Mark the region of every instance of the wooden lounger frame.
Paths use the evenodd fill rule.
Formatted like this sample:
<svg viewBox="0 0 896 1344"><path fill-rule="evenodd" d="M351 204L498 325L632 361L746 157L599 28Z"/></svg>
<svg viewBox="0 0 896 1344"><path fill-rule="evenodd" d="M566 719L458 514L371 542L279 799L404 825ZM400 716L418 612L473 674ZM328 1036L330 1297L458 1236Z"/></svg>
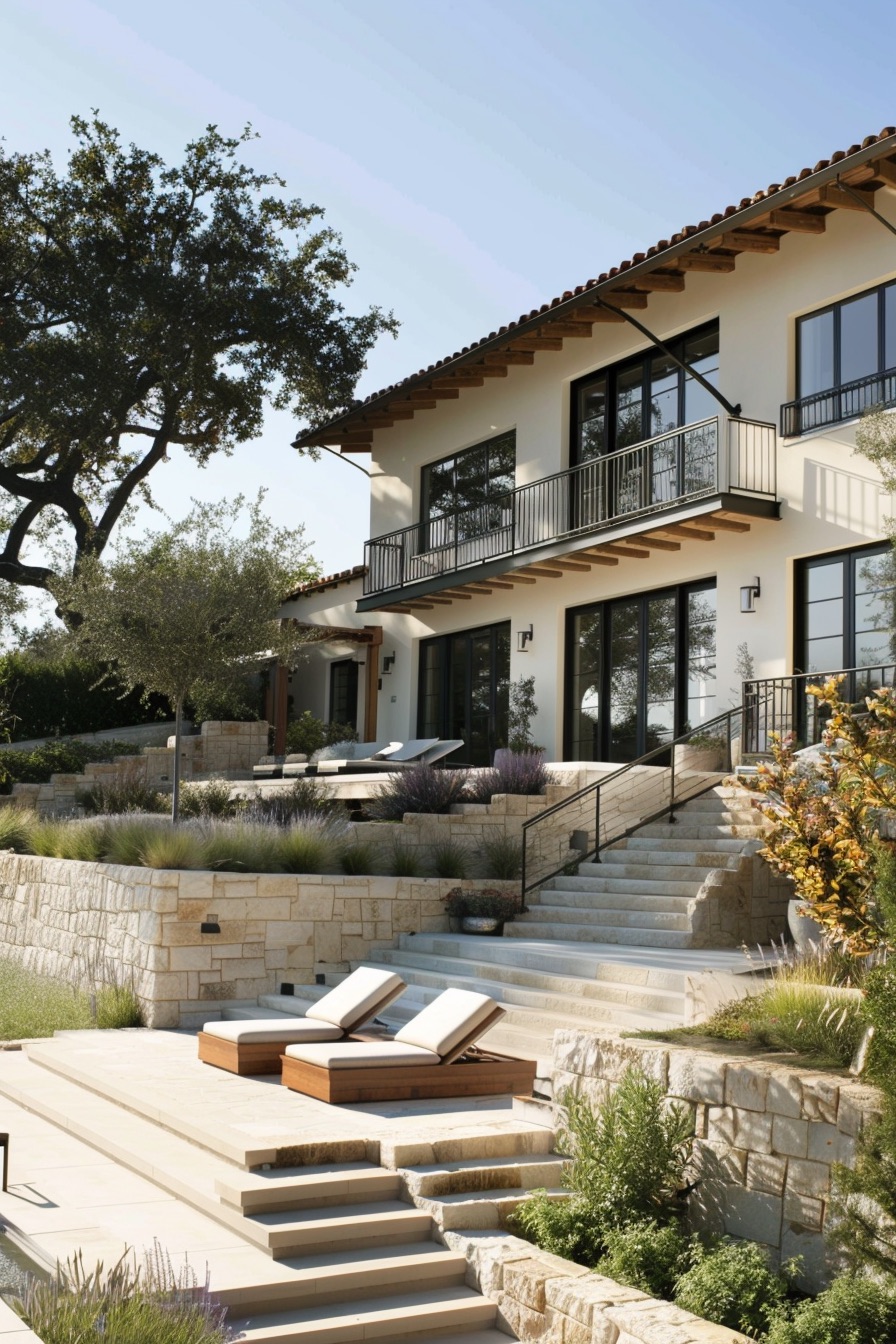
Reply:
<svg viewBox="0 0 896 1344"><path fill-rule="evenodd" d="M280 1073L282 1052L288 1041L239 1043L227 1040L201 1030L198 1034L198 1056L200 1061L242 1076L249 1076ZM382 1011L405 991L403 984L379 1002L373 1012L365 1011L346 1026L343 1034L344 1038Z"/></svg>
<svg viewBox="0 0 896 1344"><path fill-rule="evenodd" d="M282 1083L291 1089L331 1104L506 1094L528 1096L532 1094L537 1063L492 1053L476 1053L449 1064L445 1063L329 1070L286 1055L282 1056Z"/></svg>

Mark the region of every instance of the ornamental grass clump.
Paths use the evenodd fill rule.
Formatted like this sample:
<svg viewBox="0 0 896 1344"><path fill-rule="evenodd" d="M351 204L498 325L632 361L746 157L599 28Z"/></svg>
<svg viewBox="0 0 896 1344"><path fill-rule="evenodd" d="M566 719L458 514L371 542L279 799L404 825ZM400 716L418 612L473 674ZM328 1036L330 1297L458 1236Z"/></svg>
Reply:
<svg viewBox="0 0 896 1344"><path fill-rule="evenodd" d="M379 872L382 866L382 856L379 846L368 838L353 838L341 846L339 852L339 865L342 872L347 875L365 875Z"/></svg>
<svg viewBox="0 0 896 1344"><path fill-rule="evenodd" d="M149 834L139 853L142 865L148 868L163 870L188 870L202 867L205 857L205 848L202 837L190 827L181 824L177 826L169 826Z"/></svg>
<svg viewBox="0 0 896 1344"><path fill-rule="evenodd" d="M522 841L520 837L499 832L493 835L484 836L479 847L479 862L483 877L505 880L515 880L520 878L522 870Z"/></svg>
<svg viewBox="0 0 896 1344"><path fill-rule="evenodd" d="M404 878L418 878L424 876L424 867L420 850L397 836L392 836L389 844L383 853L383 862L386 872L392 876Z"/></svg>
<svg viewBox="0 0 896 1344"><path fill-rule="evenodd" d="M454 837L436 835L429 841L426 852L431 873L434 877L461 880L467 878L470 874L472 856L470 850Z"/></svg>
<svg viewBox="0 0 896 1344"><path fill-rule="evenodd" d="M201 838L202 858L198 866L212 870L259 873L281 871L277 829L273 826L241 820L227 821L209 819L196 824Z"/></svg>
<svg viewBox="0 0 896 1344"><path fill-rule="evenodd" d="M468 801L466 792L469 776L467 770L438 769L422 763L405 770L393 772L377 788L374 796L367 805L371 816L380 820L401 820L406 813L447 814L453 805Z"/></svg>
<svg viewBox="0 0 896 1344"><path fill-rule="evenodd" d="M135 812L146 813L162 813L168 810L168 799L147 782L143 762L122 763L110 777L96 781L77 794L77 801L88 814L114 815Z"/></svg>
<svg viewBox="0 0 896 1344"><path fill-rule="evenodd" d="M285 826L301 816L336 813L340 810L340 804L334 797L330 785L320 777L297 777L288 789L259 795L244 804L242 815L248 820L263 822Z"/></svg>
<svg viewBox="0 0 896 1344"><path fill-rule="evenodd" d="M101 1262L91 1271L86 1270L80 1250L61 1267L50 1281L30 1279L23 1298L14 1305L20 1316L45 1344L100 1344L104 1340L116 1344L222 1344L236 1337L226 1324L226 1308L211 1298L207 1281L200 1286L193 1270L185 1262L176 1273L167 1254L155 1243L142 1268L135 1268L127 1251L107 1275Z"/></svg>
<svg viewBox="0 0 896 1344"><path fill-rule="evenodd" d="M0 963L0 1040L16 1040L52 1036L56 1030L88 1029L93 1025L89 995L71 984L57 978L41 974L12 959L2 959Z"/></svg>
<svg viewBox="0 0 896 1344"><path fill-rule="evenodd" d="M31 852L30 843L31 832L37 817L33 811L12 805L0 807L0 850L12 850L20 853Z"/></svg>
<svg viewBox="0 0 896 1344"><path fill-rule="evenodd" d="M141 855L152 836L170 831L170 823L167 818L159 815L125 814L109 819L106 823L104 860L110 863L128 866L142 866Z"/></svg>
<svg viewBox="0 0 896 1344"><path fill-rule="evenodd" d="M864 1003L859 995L836 987L782 980L759 994L725 1004L702 1025L678 1034L682 1040L696 1034L725 1040L740 1041L758 1048L791 1052L818 1066L845 1068L852 1061L867 1024Z"/></svg>
<svg viewBox="0 0 896 1344"><path fill-rule="evenodd" d="M334 871L338 846L344 835L345 826L333 818L322 814L299 817L286 829L276 833L276 844L278 861L284 872L296 874L322 874Z"/></svg>

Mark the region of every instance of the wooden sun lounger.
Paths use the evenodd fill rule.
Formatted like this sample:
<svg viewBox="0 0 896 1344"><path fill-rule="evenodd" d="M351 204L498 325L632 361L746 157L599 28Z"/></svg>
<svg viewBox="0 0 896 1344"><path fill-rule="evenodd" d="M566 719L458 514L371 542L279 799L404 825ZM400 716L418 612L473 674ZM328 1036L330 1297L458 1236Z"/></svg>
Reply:
<svg viewBox="0 0 896 1344"><path fill-rule="evenodd" d="M332 1044L298 1044L288 1047L282 1057L282 1083L293 1090L333 1104L504 1094L532 1095L536 1063L476 1049L472 1044L503 1016L505 1010L487 996L453 988L446 991L418 1014L392 1040L357 1038ZM467 1021L463 1022L463 1008L468 1006Z"/></svg>
<svg viewBox="0 0 896 1344"><path fill-rule="evenodd" d="M291 1018L254 1019L207 1023L198 1035L198 1056L202 1062L245 1076L280 1072L283 1049L297 1042L316 1043L342 1040L371 1020L403 992L405 985L398 975L361 966L321 999L307 1004L304 1014Z"/></svg>

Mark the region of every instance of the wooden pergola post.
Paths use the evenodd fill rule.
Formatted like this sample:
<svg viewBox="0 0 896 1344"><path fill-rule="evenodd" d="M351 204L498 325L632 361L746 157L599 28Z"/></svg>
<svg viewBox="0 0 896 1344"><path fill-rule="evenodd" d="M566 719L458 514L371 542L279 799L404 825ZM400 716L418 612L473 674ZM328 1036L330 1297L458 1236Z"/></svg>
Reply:
<svg viewBox="0 0 896 1344"><path fill-rule="evenodd" d="M366 741L375 741L377 729L379 678L379 650L383 642L383 632L381 627L364 626L364 631L369 637L366 646L367 650L364 709L364 736Z"/></svg>

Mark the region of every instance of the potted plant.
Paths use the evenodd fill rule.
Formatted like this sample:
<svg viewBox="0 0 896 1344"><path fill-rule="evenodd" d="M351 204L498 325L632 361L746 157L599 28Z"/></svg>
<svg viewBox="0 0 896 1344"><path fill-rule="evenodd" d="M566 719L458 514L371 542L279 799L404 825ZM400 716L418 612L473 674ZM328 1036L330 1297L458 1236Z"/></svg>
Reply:
<svg viewBox="0 0 896 1344"><path fill-rule="evenodd" d="M487 888L480 891L465 891L459 886L450 890L443 899L446 910L452 921L460 921L460 931L467 933L499 935L502 931L504 923L512 920L521 909L521 900L518 894L494 888Z"/></svg>
<svg viewBox="0 0 896 1344"><path fill-rule="evenodd" d="M727 740L722 736L708 732L694 732L687 741L675 747L675 763L677 769L687 769L697 771L714 772L726 769L727 757Z"/></svg>

